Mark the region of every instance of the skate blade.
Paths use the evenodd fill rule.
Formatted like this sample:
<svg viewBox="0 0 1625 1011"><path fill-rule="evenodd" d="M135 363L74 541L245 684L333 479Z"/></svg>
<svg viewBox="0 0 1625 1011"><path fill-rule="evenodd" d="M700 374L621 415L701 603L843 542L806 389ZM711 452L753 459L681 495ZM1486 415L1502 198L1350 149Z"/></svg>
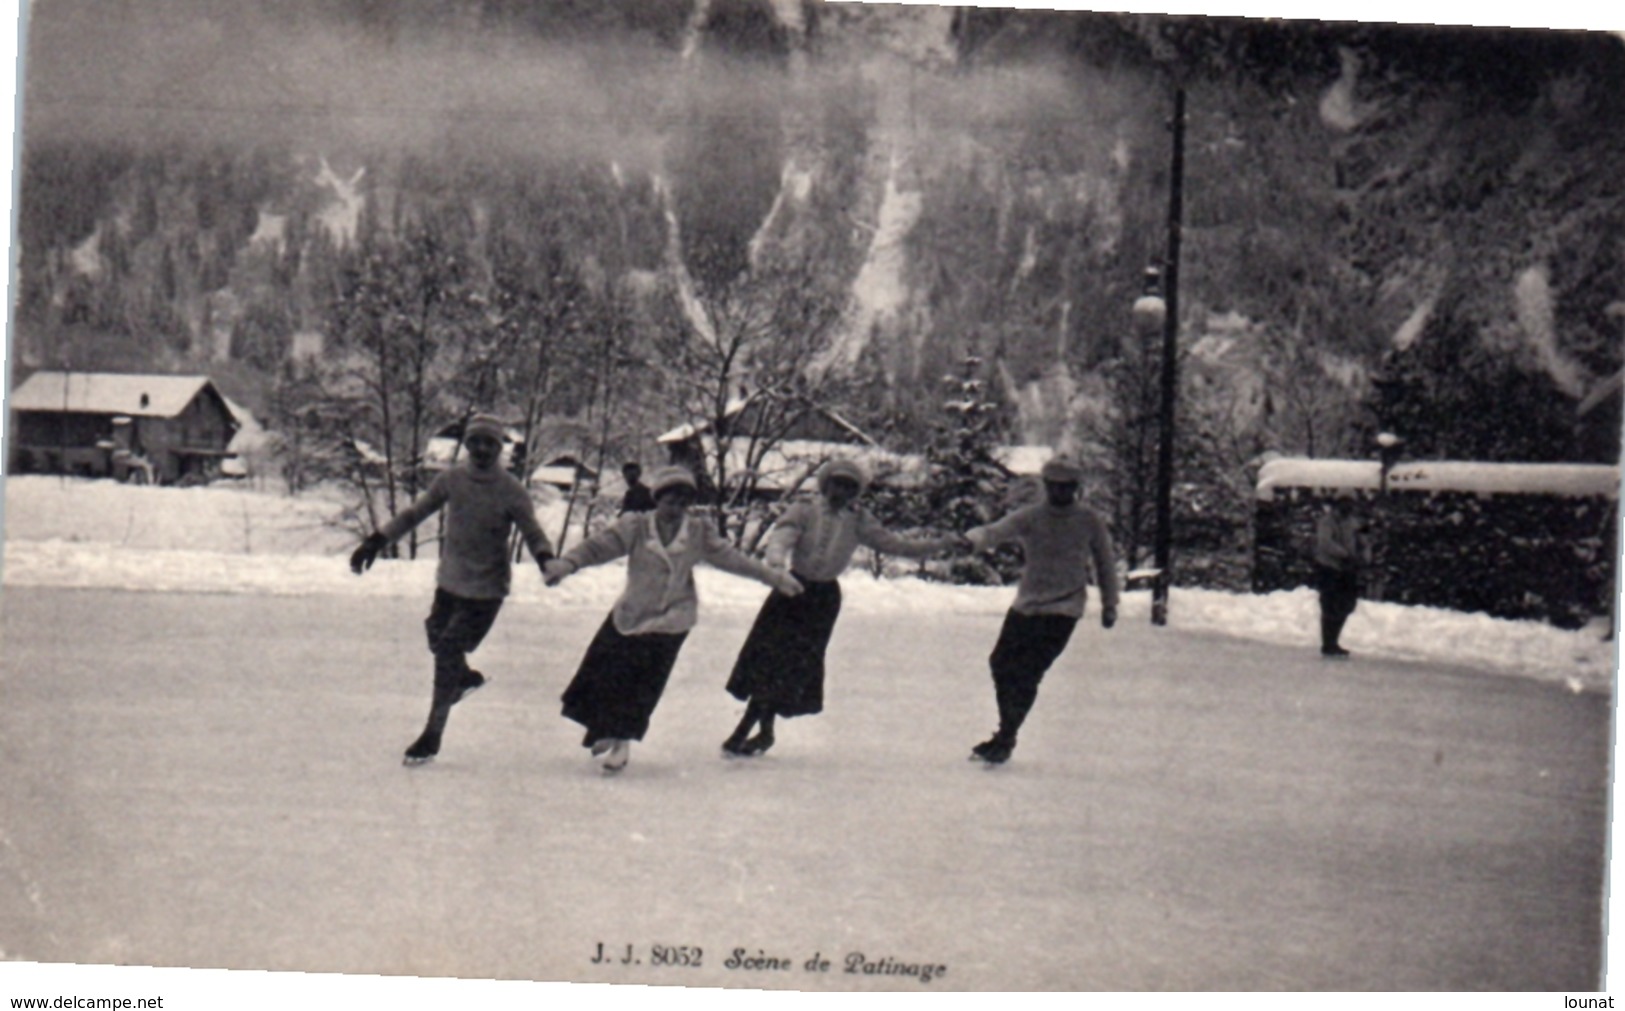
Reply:
<svg viewBox="0 0 1625 1011"><path fill-rule="evenodd" d="M409 768L417 767L429 764L434 761L435 756L416 757L412 756L405 756L402 761L402 765Z"/></svg>

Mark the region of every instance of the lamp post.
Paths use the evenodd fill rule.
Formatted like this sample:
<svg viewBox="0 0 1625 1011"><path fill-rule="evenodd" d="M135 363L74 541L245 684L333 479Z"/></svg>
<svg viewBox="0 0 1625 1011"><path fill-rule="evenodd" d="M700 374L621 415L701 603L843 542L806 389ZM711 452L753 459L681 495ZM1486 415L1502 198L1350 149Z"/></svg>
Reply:
<svg viewBox="0 0 1625 1011"><path fill-rule="evenodd" d="M1160 406L1156 401L1160 375L1152 375L1149 367L1152 361L1159 361L1159 343L1163 334L1167 315L1167 306L1162 294L1162 272L1158 265L1147 266L1143 276L1142 291L1132 306L1132 319L1140 342L1139 349L1144 355L1144 372L1138 375L1134 393L1136 397L1134 420L1135 425L1148 425L1154 417L1160 418ZM1152 471L1143 452L1144 443L1142 434L1137 437L1133 474L1134 482L1130 534L1130 567L1138 565L1142 530L1141 524ZM1160 576L1159 570L1150 573L1154 587ZM1155 446L1160 447L1163 440L1159 433Z"/></svg>
<svg viewBox="0 0 1625 1011"><path fill-rule="evenodd" d="M1154 564L1157 571L1154 582L1151 621L1157 626L1166 625L1171 574L1172 492L1173 452L1177 387L1178 284L1182 230L1182 204L1185 116L1185 90L1176 87L1170 130L1172 134L1167 242L1162 281L1162 353L1160 387L1159 432L1155 521Z"/></svg>
<svg viewBox="0 0 1625 1011"><path fill-rule="evenodd" d="M1386 597L1386 562L1389 531L1393 525L1388 495L1391 472L1403 449L1404 439L1396 434L1385 430L1375 436L1379 454L1379 492L1377 508L1379 528L1374 539L1372 557L1367 561L1374 561L1377 574L1371 585L1371 598L1381 601Z"/></svg>

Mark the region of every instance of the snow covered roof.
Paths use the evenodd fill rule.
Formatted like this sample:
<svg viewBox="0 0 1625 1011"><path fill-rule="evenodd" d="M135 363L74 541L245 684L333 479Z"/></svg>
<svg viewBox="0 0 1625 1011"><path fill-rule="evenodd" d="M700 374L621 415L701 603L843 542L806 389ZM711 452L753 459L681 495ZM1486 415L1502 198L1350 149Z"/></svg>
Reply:
<svg viewBox="0 0 1625 1011"><path fill-rule="evenodd" d="M1020 476L1033 476L1039 474L1044 464L1053 457L1054 451L1051 447L1039 445L1012 445L995 447L992 451L993 459L1013 474Z"/></svg>
<svg viewBox="0 0 1625 1011"><path fill-rule="evenodd" d="M683 442L710 431L713 426L709 419L679 426L657 437L657 442L661 444L673 444ZM875 440L837 412L826 408L816 407L810 410L825 418L837 427L849 433L860 443L873 445ZM757 393L746 396L734 398L727 403L723 415L724 419L737 417L755 400Z"/></svg>
<svg viewBox="0 0 1625 1011"><path fill-rule="evenodd" d="M1496 463L1453 461L1417 461L1398 463L1389 471L1388 486L1391 490L1468 492L1479 494L1539 494L1576 497L1603 496L1617 497L1620 486L1620 468L1608 465L1553 463ZM1260 500L1271 500L1276 488L1302 488L1379 490L1382 472L1377 461L1276 458L1262 465L1255 493Z"/></svg>
<svg viewBox="0 0 1625 1011"><path fill-rule="evenodd" d="M662 444L681 443L711 428L711 424L708 420L697 423L683 424L657 437L657 442ZM734 398L727 403L723 417L732 417L742 411L748 402L748 398Z"/></svg>
<svg viewBox="0 0 1625 1011"><path fill-rule="evenodd" d="M757 488L766 491L788 492L825 462L836 457L853 460L863 465L872 478L896 485L908 485L923 480L926 470L923 459L915 455L893 453L877 447L810 440L784 440L763 454L757 469ZM730 475L746 471L746 444L741 440L730 447L727 463Z"/></svg>
<svg viewBox="0 0 1625 1011"><path fill-rule="evenodd" d="M8 406L13 410L28 411L74 412L168 418L178 416L204 389L213 389L212 381L206 376L175 376L82 372L41 371L32 375L11 393Z"/></svg>
<svg viewBox="0 0 1625 1011"><path fill-rule="evenodd" d="M572 487L577 483L578 473L577 468L566 465L554 465L550 464L536 468L531 474L531 480L533 484L548 484L567 488Z"/></svg>

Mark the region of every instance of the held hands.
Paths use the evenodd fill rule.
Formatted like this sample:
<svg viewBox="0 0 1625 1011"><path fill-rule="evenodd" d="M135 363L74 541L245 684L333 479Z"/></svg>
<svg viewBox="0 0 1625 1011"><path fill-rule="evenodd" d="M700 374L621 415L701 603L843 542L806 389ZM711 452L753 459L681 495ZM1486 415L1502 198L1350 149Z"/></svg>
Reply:
<svg viewBox="0 0 1625 1011"><path fill-rule="evenodd" d="M1110 630L1114 626L1117 620L1117 609L1113 606L1103 606L1101 614L1101 620L1103 628Z"/></svg>
<svg viewBox="0 0 1625 1011"><path fill-rule="evenodd" d="M350 557L350 566L353 573L360 575L372 566L378 556L388 546L388 539L378 533L370 534L355 550Z"/></svg>
<svg viewBox="0 0 1625 1011"><path fill-rule="evenodd" d="M552 558L541 563L542 572L545 585L549 587L557 586L564 579L578 570L576 564L566 559L558 558Z"/></svg>

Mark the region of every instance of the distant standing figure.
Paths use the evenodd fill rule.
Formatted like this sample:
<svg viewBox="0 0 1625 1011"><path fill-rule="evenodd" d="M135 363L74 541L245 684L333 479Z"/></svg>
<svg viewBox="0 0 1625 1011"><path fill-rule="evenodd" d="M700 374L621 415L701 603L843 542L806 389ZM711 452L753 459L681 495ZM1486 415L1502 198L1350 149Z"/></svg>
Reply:
<svg viewBox="0 0 1625 1011"><path fill-rule="evenodd" d="M655 507L655 500L650 488L641 481L642 468L637 462L626 462L621 469L626 486L626 491L622 499L619 515L652 511Z"/></svg>
<svg viewBox="0 0 1625 1011"><path fill-rule="evenodd" d="M802 589L793 577L750 558L726 541L709 519L687 513L697 494L696 481L685 468L663 467L653 475L654 512L630 513L544 567L549 585L555 585L580 569L628 557L626 586L588 648L563 697L563 715L587 728L583 742L607 773L619 772L628 762L630 742L643 739L687 634L697 621L698 601L692 569L702 561L729 572L758 580L791 597Z"/></svg>
<svg viewBox="0 0 1625 1011"><path fill-rule="evenodd" d="M965 543L957 535L911 541L888 532L868 510L855 502L869 483L868 474L854 461L839 459L828 462L818 475L819 497L790 506L769 532L765 558L769 567L790 572L805 589L795 597L775 592L763 604L727 682L727 692L747 704L745 715L721 748L727 757L759 756L774 745L774 718L816 714L822 710L825 654L842 602L838 576L847 568L858 545L905 557L923 557ZM759 725L760 733L750 737L751 730Z"/></svg>
<svg viewBox="0 0 1625 1011"><path fill-rule="evenodd" d="M476 650L488 632L510 588L509 533L517 525L531 554L543 566L554 557L551 544L539 526L531 500L520 482L500 467L503 427L495 418L478 414L465 425L466 462L442 472L421 496L364 541L351 556L351 568L357 575L364 573L387 546L445 507L446 521L434 600L426 624L428 646L435 659L431 708L423 733L405 751L404 764L417 766L437 756L451 707L487 682L485 676L467 666L466 655Z"/></svg>
<svg viewBox="0 0 1625 1011"><path fill-rule="evenodd" d="M1078 502L1083 469L1065 457L1054 457L1041 468L1045 501L1022 508L992 524L970 530L966 537L979 552L1013 540L1022 546L1024 562L1016 599L1007 614L990 660L1000 724L991 738L972 748L972 757L995 765L1010 758L1020 729L1035 702L1043 676L1065 648L1085 608L1090 572L1094 573L1101 592L1101 622L1107 630L1115 625L1120 594L1113 545L1103 517Z"/></svg>
<svg viewBox="0 0 1625 1011"><path fill-rule="evenodd" d="M1317 521L1312 555L1319 598L1321 633L1321 653L1324 658L1347 659L1351 654L1339 644L1340 636L1347 620L1356 608L1360 593L1362 568L1367 560L1367 546L1346 491L1333 499Z"/></svg>

